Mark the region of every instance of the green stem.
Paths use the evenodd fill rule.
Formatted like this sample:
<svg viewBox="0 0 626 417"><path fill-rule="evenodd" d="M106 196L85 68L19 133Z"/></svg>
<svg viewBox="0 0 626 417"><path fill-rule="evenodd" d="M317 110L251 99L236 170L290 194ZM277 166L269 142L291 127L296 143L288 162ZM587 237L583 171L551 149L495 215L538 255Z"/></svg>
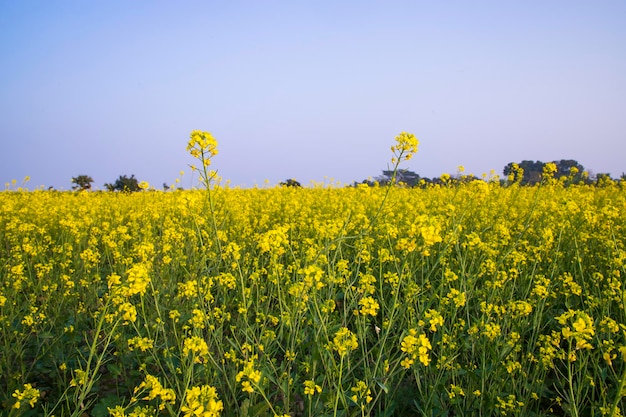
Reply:
<svg viewBox="0 0 626 417"><path fill-rule="evenodd" d="M342 387L343 365L343 360L344 356L342 354L340 358L340 363L339 376L337 389L335 401L333 411L333 417L337 417L337 411L339 399L342 392Z"/></svg>
<svg viewBox="0 0 626 417"><path fill-rule="evenodd" d="M571 339L568 343L568 358L565 359L568 361L567 371L568 369L568 379L569 397L570 395L569 401L573 416L576 417L579 415L576 400L576 396L574 390L573 381L573 377L572 362L569 357L569 354L571 354L572 348L572 344Z"/></svg>

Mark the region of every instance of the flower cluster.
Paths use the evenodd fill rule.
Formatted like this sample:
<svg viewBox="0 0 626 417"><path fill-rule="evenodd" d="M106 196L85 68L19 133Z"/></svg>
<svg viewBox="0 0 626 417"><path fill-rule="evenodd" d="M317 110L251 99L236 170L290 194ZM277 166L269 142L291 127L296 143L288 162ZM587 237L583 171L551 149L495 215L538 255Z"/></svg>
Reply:
<svg viewBox="0 0 626 417"><path fill-rule="evenodd" d="M414 363L417 358L424 366L428 366L430 363L429 351L433 348L428 338L423 334L418 334L416 329L410 329L408 335L404 337L401 343L401 351L407 355L403 360L401 364L406 369L410 368Z"/></svg>
<svg viewBox="0 0 626 417"><path fill-rule="evenodd" d="M164 388L159 380L154 376L150 375L146 375L145 380L135 389L135 393L147 391L146 396L142 399L149 401L157 399L160 401L159 410L163 410L168 403L174 406L176 399L176 395L173 389Z"/></svg>
<svg viewBox="0 0 626 417"><path fill-rule="evenodd" d="M210 132L203 132L199 130L193 130L190 135L190 139L187 145L187 151L195 158L200 160L206 168L211 164L211 158L218 154L217 146L217 142Z"/></svg>
<svg viewBox="0 0 626 417"><path fill-rule="evenodd" d="M336 333L334 337L332 346L334 350L338 352L339 356L342 357L346 355L351 351L358 349L358 344L356 335L347 328L342 326Z"/></svg>
<svg viewBox="0 0 626 417"><path fill-rule="evenodd" d="M419 142L415 135L410 133L402 132L395 137L396 144L390 148L394 156L391 163L395 164L400 162L403 160L408 160L412 158L413 154L417 152Z"/></svg>
<svg viewBox="0 0 626 417"><path fill-rule="evenodd" d="M32 409L40 396L40 391L32 386L33 385L26 383L28 384L24 384L24 389L20 391L21 390L16 390L12 395L16 400L13 406L14 409L20 409L24 403L28 403Z"/></svg>
<svg viewBox="0 0 626 417"><path fill-rule="evenodd" d="M236 381L241 382L242 390L248 393L254 393L254 386L258 386L261 380L261 372L255 368L255 361L257 358L255 354L248 360L244 362L244 366L242 370L236 375Z"/></svg>
<svg viewBox="0 0 626 417"><path fill-rule="evenodd" d="M184 404L181 409L184 417L218 417L223 409L224 407L223 403L219 398L216 390L213 386L206 385L196 386L189 389L187 389L185 393Z"/></svg>

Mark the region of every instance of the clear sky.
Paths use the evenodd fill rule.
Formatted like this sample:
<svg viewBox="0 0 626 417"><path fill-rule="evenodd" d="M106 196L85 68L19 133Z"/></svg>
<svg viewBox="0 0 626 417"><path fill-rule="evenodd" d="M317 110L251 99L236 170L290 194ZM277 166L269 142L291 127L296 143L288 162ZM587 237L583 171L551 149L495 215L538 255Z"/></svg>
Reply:
<svg viewBox="0 0 626 417"><path fill-rule="evenodd" d="M381 1L367 0L235 1L0 0L0 184L30 175L30 185L70 189L72 177L82 174L93 176L95 188L131 173L159 188L165 182L171 185L184 169L183 186L192 186L186 143L192 129L211 131L218 141L220 152L213 165L231 185L251 186L293 178L304 184L333 180L346 183L380 175L390 159L395 134L406 130L420 139L419 153L403 166L427 177L456 172L459 164L478 176L493 169L500 175L506 163L533 160L576 159L589 170L618 177L626 170L626 2L622 0L545 0Z"/></svg>

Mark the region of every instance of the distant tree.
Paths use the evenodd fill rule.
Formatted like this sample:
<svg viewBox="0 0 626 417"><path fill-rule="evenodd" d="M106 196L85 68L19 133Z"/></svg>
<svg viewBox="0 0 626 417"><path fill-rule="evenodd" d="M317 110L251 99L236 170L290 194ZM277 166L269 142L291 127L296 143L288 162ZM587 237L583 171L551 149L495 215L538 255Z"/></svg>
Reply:
<svg viewBox="0 0 626 417"><path fill-rule="evenodd" d="M72 178L72 184L74 184L72 187L73 190L91 190L93 181L94 181L91 176L85 175L80 175Z"/></svg>
<svg viewBox="0 0 626 417"><path fill-rule="evenodd" d="M595 185L599 187L602 187L615 184L614 183L614 182L610 175L610 173L599 173L595 175Z"/></svg>
<svg viewBox="0 0 626 417"><path fill-rule="evenodd" d="M430 179L421 177L419 174L407 169L400 169L396 172L395 183L401 183L410 187L415 187L424 184L431 183ZM379 176L373 179L371 177L363 180L359 183L355 181L352 185L355 186L362 184L370 186L381 185L387 185L392 181L394 170L382 170L382 175Z"/></svg>
<svg viewBox="0 0 626 417"><path fill-rule="evenodd" d="M406 169L398 169L396 173L395 179L395 183L402 183L410 187L417 186L421 179L420 175L410 170ZM382 170L382 175L376 178L379 184L383 185L387 185L393 180L394 170Z"/></svg>
<svg viewBox="0 0 626 417"><path fill-rule="evenodd" d="M582 181L584 177L584 167L575 160L562 160L558 161L552 161L557 167L557 171L555 174L555 178L568 177L572 178L571 182L576 183ZM517 164L523 171L523 176L520 182L523 185L533 185L541 182L544 167L546 163L539 161L533 161L525 160ZM516 175L518 171L514 167L514 163L512 162L504 166L503 173L507 178L510 175ZM514 182L521 179L514 178Z"/></svg>
<svg viewBox="0 0 626 417"><path fill-rule="evenodd" d="M514 181L519 181L523 185L532 185L541 182L541 177L545 163L541 161L533 161L525 160L517 164L523 171L523 175L522 179L514 178ZM504 167L503 172L504 176L508 177L510 175L516 175L517 172L514 168L514 164L515 163L511 162Z"/></svg>
<svg viewBox="0 0 626 417"><path fill-rule="evenodd" d="M297 180L293 179L288 179L280 183L281 186L290 187L301 188L301 185Z"/></svg>
<svg viewBox="0 0 626 417"><path fill-rule="evenodd" d="M135 192L140 190L139 183L133 174L130 178L125 175L121 175L113 184L105 183L104 185L108 191Z"/></svg>
<svg viewBox="0 0 626 417"><path fill-rule="evenodd" d="M561 160L559 161L553 161L557 167L557 173L555 174L555 178L567 177L571 183L578 183L584 180L584 176L585 168L575 160Z"/></svg>

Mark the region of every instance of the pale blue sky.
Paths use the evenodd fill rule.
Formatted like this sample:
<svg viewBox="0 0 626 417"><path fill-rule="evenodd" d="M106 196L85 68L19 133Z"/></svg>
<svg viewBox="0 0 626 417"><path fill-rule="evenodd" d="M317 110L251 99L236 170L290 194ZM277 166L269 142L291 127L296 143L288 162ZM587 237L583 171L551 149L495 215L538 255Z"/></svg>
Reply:
<svg viewBox="0 0 626 417"><path fill-rule="evenodd" d="M345 183L379 175L387 166L395 134L409 130L420 139L419 154L404 167L428 177L454 172L459 164L477 176L493 168L498 174L509 161L575 159L594 172L608 172L617 177L626 171L626 1L612 1L505 1L180 1L0 0L0 184L30 175L31 185L69 189L72 176L91 175L97 188L125 173L159 186L173 183L181 169L186 172L182 185L192 185L185 144L192 129L211 131L218 140L220 153L215 160L215 169L234 185L275 184L292 176L303 183L333 179Z"/></svg>

